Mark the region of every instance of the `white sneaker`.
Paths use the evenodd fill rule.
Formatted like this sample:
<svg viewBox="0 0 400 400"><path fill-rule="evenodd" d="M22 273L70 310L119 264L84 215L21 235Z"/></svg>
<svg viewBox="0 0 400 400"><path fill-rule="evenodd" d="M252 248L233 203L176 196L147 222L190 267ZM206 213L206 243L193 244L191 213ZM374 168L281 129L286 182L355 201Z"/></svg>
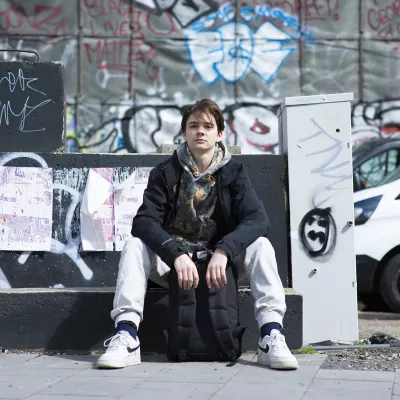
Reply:
<svg viewBox="0 0 400 400"><path fill-rule="evenodd" d="M279 330L273 329L270 336L266 336L258 341L258 363L269 366L270 368L277 369L298 369L298 362L289 349L286 344L284 335L281 334Z"/></svg>
<svg viewBox="0 0 400 400"><path fill-rule="evenodd" d="M97 368L123 368L132 365L137 365L141 363L140 344L139 340L133 338L127 331L119 331L117 334L105 341L104 346L108 348L102 356L100 356L97 362Z"/></svg>

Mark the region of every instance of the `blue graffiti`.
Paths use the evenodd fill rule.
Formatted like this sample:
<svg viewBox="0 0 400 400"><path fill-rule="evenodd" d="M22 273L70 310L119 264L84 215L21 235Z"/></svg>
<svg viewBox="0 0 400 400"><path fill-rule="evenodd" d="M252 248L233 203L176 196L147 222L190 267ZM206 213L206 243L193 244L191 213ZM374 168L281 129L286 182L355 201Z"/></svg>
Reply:
<svg viewBox="0 0 400 400"><path fill-rule="evenodd" d="M238 82L251 71L255 72L264 82L268 83L275 77L285 60L296 48L294 38L268 21L261 24L255 32L246 22L235 22L231 21L225 23L214 30L191 32L187 34L186 44L192 65L203 81L212 84L220 77L230 83Z"/></svg>
<svg viewBox="0 0 400 400"><path fill-rule="evenodd" d="M280 9L271 7L267 5L258 5L254 7L241 7L239 10L239 16L244 22L249 22L266 18L277 19L282 20L285 26L294 28L297 32L296 38L300 37L301 26L295 17L286 14ZM201 19L194 22L190 25L190 29L197 32L203 30L219 20L226 22L236 21L236 10L235 5L227 4L218 9L217 11L209 13L208 15ZM303 32L303 36L308 37L310 34L307 29Z"/></svg>
<svg viewBox="0 0 400 400"><path fill-rule="evenodd" d="M254 7L242 7L237 10L233 4L227 4L222 6L217 10L192 23L186 33L186 44L192 66L205 83L213 84L219 77L229 83L235 83L247 76L251 71L257 74L265 83L269 83L277 74L287 58L297 47L297 40L311 41L311 32L305 27L303 31L296 18L287 14L281 10L267 5L258 5ZM257 30L252 29L250 23L258 20L262 21ZM279 25L288 28L293 34L284 31L274 23L278 19ZM223 22L220 26L213 28L218 22ZM273 20L263 21L267 18Z"/></svg>

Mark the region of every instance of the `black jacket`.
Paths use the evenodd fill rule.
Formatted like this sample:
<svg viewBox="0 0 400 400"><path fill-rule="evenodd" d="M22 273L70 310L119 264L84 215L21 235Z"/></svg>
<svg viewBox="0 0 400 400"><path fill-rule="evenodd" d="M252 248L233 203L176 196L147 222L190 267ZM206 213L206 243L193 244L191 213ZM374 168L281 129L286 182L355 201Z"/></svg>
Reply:
<svg viewBox="0 0 400 400"><path fill-rule="evenodd" d="M215 211L212 217L216 221L217 233L210 246L213 250L217 247L224 249L232 261L247 249L246 248L258 238L267 234L270 224L263 203L258 197L250 181L246 170L241 163L231 159L227 164L219 169L215 174L218 195ZM188 252L183 246L171 238L167 230L176 209L177 195L176 189L183 171L175 151L172 157L152 169L144 195L142 204L133 220L131 235L139 238L163 260L172 269L174 261L178 256Z"/></svg>

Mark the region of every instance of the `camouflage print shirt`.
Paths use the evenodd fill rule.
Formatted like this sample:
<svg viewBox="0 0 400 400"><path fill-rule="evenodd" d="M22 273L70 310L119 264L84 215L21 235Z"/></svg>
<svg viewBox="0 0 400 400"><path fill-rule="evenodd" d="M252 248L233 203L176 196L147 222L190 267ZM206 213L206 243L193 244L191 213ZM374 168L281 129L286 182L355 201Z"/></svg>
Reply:
<svg viewBox="0 0 400 400"><path fill-rule="evenodd" d="M175 240L185 246L188 251L192 251L196 248L201 247L207 247L210 242L216 233L217 229L215 222L211 218L214 211L217 199L217 191L214 176L215 172L230 161L231 155L224 145L219 142L216 145L213 157L210 165L204 173L200 174L187 146L186 141L179 146L177 153L179 162L183 170L178 194L176 216L172 220L170 225L168 231Z"/></svg>

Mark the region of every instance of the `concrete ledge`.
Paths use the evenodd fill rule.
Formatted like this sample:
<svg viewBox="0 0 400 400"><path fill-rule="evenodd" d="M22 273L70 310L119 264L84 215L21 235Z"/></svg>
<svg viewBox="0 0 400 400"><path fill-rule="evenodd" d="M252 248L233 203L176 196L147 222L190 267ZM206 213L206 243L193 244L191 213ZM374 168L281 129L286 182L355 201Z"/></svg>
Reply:
<svg viewBox="0 0 400 400"><path fill-rule="evenodd" d="M173 153L179 146L178 144L163 144L156 149L156 153L161 154L167 154L172 155ZM241 146L231 145L226 147L231 154L237 154L235 155L241 154Z"/></svg>
<svg viewBox="0 0 400 400"><path fill-rule="evenodd" d="M0 347L11 349L80 350L84 351L102 348L104 340L112 335L114 331L114 327L109 315L112 307L115 288L44 289L38 288L31 289L0 289ZM147 294L144 313L145 317L139 332L143 352L156 352L161 353L165 351L165 342L162 332L168 325L168 292L163 289L150 289ZM284 322L285 328L283 332L286 337L289 348L294 349L300 348L302 344L302 296L290 289L285 289L286 294L287 310ZM254 319L253 304L250 289L240 289L239 294L241 323L248 328L245 333L243 345L245 351L253 351L257 349L258 328Z"/></svg>

